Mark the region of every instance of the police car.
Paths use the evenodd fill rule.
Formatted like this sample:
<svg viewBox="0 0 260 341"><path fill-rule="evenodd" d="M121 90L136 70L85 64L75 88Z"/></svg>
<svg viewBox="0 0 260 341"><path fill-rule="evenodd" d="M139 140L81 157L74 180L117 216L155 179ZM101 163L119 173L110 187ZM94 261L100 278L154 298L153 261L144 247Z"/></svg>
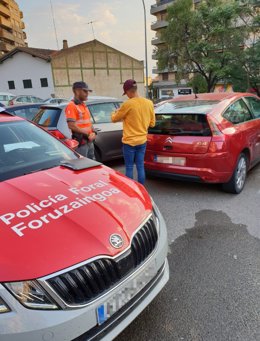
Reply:
<svg viewBox="0 0 260 341"><path fill-rule="evenodd" d="M167 235L165 223L157 207L143 187L104 165L81 157L71 149L44 130L21 118L2 112L0 116L0 238L1 242L0 269L0 341L13 341L112 340L147 306L162 289L168 280L169 274L167 259Z"/></svg>

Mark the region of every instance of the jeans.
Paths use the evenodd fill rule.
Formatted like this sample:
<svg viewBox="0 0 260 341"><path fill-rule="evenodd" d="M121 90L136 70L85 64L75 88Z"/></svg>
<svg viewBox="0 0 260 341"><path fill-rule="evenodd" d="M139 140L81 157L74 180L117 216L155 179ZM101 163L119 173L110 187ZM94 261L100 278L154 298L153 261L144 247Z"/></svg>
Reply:
<svg viewBox="0 0 260 341"><path fill-rule="evenodd" d="M82 145L76 149L77 152L83 156L88 158L91 159L95 159L94 149L94 145L93 142L87 143Z"/></svg>
<svg viewBox="0 0 260 341"><path fill-rule="evenodd" d="M138 176L138 182L144 185L145 181L144 158L146 149L146 143L143 143L145 144L135 146L127 145L128 144L123 144L123 153L125 162L126 172L126 176L132 179L133 179L133 172L134 164L135 162L137 170Z"/></svg>

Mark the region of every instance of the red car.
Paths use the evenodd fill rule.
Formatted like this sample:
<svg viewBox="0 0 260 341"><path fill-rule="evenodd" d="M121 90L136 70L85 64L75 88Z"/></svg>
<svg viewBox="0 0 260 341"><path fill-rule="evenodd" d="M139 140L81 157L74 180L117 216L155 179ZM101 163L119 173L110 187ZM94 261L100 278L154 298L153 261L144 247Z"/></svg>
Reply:
<svg viewBox="0 0 260 341"><path fill-rule="evenodd" d="M243 190L246 181L247 171L260 161L260 99L252 94L246 93L212 93L205 94L182 96L163 104L156 109L157 124L149 132L145 165L147 174L170 177L174 179L190 180L199 182L222 183L225 191L238 194Z"/></svg>
<svg viewBox="0 0 260 341"><path fill-rule="evenodd" d="M1 242L0 267L0 341L53 341L112 340L147 307L163 288L169 277L169 270L166 256L168 248L166 225L157 207L151 199L145 188L113 170L99 163L82 157L50 134L32 123L4 112L0 109L0 238Z"/></svg>

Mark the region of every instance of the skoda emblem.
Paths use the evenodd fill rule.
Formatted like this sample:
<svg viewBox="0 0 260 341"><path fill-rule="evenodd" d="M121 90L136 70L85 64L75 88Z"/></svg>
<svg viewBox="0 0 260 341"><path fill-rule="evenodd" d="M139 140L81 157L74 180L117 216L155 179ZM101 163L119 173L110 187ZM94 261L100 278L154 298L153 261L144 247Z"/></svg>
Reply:
<svg viewBox="0 0 260 341"><path fill-rule="evenodd" d="M122 247L124 243L123 238L118 234L114 234L110 236L110 243L114 248L118 249Z"/></svg>

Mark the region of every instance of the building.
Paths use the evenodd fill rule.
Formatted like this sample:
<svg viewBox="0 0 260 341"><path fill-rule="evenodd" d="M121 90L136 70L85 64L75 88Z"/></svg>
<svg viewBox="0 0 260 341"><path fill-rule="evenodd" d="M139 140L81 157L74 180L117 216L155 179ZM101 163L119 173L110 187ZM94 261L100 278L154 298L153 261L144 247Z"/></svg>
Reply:
<svg viewBox="0 0 260 341"><path fill-rule="evenodd" d="M153 69L153 73L158 75L155 82L153 84L155 95L156 97L161 98L171 97L183 94L192 94L192 89L186 85L184 80L179 84L176 83L175 70L164 69L162 70L157 67ZM155 48L152 57L155 60L157 60L157 50L160 50L160 48L163 48L165 43L162 38L162 30L168 26L167 17L167 8L173 4L176 0L156 0L156 4L151 6L151 14L155 16L157 20L152 23L151 28L155 32L155 36L152 40L152 44ZM194 5L200 1L198 0L194 0Z"/></svg>
<svg viewBox="0 0 260 341"><path fill-rule="evenodd" d="M94 91L95 95L103 96L122 97L122 87L125 80L132 78L136 80L139 85L139 93L144 96L144 63L134 58L100 42L95 40L71 47L68 47L66 39L63 43L63 49L53 56L51 61L55 91L55 95L59 97L67 97L71 96L71 89L72 85L75 81L82 80L88 83Z"/></svg>
<svg viewBox="0 0 260 341"><path fill-rule="evenodd" d="M191 88L187 87L184 79L180 84L176 84L175 72L174 70L164 69L163 70L159 69L157 64L157 67L153 69L153 73L158 75L153 85L155 94L156 97L160 98L179 95L184 94L188 94L192 92ZM165 43L162 38L162 30L167 28L168 24L167 19L167 8L174 4L175 0L156 0L155 4L151 6L151 14L156 17L156 21L152 22L151 29L155 31L155 36L152 40L152 44L155 48L152 57L155 60L157 60L157 51L164 47ZM260 6L260 0L250 0L251 4L258 7ZM199 4L201 0L193 0L194 8ZM245 4L249 0L240 0L241 5ZM222 84L215 90L222 89Z"/></svg>
<svg viewBox="0 0 260 341"><path fill-rule="evenodd" d="M16 47L20 47L27 46L26 41L25 43L26 37L26 33L24 32L25 26L24 22L22 21L23 17L23 12L19 8L18 4L13 0L0 0L0 56L10 51Z"/></svg>
<svg viewBox="0 0 260 341"><path fill-rule="evenodd" d="M127 79L134 78L139 85L139 93L144 96L144 63L115 49L96 40L95 40L75 46L69 47L67 41L64 41L62 50L57 51L24 47L18 47L0 58L0 92L10 92L16 94L27 94L34 95L41 98L46 98L53 94L57 97L71 98L72 94L72 84L76 81L86 81L94 91L93 95L117 97L121 99L123 83Z"/></svg>
<svg viewBox="0 0 260 341"><path fill-rule="evenodd" d="M0 92L7 92L12 93L15 95L33 95L44 99L49 97L55 91L54 88L51 63L51 55L57 51L24 47L17 47L10 52L4 55L0 60Z"/></svg>

